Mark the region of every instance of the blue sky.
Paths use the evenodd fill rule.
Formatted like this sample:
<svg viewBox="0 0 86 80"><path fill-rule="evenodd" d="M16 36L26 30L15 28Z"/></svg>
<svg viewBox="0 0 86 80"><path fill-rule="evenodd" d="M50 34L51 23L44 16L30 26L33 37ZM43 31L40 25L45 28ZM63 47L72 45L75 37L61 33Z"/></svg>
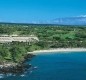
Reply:
<svg viewBox="0 0 86 80"><path fill-rule="evenodd" d="M13 22L30 22L41 21L45 21L50 20L61 17L67 17L74 16L85 15L86 13L86 0L0 0L0 21Z"/></svg>

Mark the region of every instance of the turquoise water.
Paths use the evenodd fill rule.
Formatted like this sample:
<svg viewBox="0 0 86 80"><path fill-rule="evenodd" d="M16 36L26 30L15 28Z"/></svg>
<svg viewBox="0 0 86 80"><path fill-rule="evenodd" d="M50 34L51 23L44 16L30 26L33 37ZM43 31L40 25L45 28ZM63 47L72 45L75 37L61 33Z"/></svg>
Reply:
<svg viewBox="0 0 86 80"><path fill-rule="evenodd" d="M48 54L43 54L37 55L37 56L33 58L31 62L27 62L27 63L31 63L32 64L32 68L31 68L26 72L20 76L19 75L17 76L13 75L15 76L11 76L9 73L8 77L7 77L2 78L1 76L0 80L86 80L86 52L78 52L74 53L75 52L71 53L58 54L54 53Z"/></svg>

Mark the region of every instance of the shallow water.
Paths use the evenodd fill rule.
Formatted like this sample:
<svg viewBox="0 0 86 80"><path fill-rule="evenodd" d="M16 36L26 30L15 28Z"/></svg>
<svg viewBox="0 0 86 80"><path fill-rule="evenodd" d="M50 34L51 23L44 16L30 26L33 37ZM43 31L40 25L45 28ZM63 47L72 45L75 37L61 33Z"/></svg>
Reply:
<svg viewBox="0 0 86 80"><path fill-rule="evenodd" d="M17 76L9 74L8 76L2 75L0 75L0 80L86 80L86 52L72 52L72 53L56 54L57 53L45 54L40 54L33 58L31 62L27 62L27 63L31 63L32 65L32 69L31 67L28 71L21 75L17 75Z"/></svg>

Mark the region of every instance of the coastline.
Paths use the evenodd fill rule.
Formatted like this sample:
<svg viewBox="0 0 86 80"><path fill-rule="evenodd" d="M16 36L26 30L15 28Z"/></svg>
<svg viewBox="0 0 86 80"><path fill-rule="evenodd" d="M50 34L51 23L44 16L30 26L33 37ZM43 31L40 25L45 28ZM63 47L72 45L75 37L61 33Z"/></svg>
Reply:
<svg viewBox="0 0 86 80"><path fill-rule="evenodd" d="M33 54L44 54L54 52L60 53L71 52L86 52L86 48L50 48L52 49L44 50L37 50L32 52L28 52L29 55L30 53Z"/></svg>
<svg viewBox="0 0 86 80"><path fill-rule="evenodd" d="M24 60L20 60L22 61L16 63L12 62L5 62L2 64L0 64L0 75L1 73L5 74L9 73L16 74L20 74L25 72L23 71L25 71L31 67L31 64L27 64L26 61L28 60L29 61L36 55L31 54L27 54L24 56Z"/></svg>

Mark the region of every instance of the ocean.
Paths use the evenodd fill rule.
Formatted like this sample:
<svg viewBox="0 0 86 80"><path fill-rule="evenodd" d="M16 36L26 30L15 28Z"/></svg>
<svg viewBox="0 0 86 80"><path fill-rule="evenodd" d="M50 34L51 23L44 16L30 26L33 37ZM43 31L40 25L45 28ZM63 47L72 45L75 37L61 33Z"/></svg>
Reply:
<svg viewBox="0 0 86 80"><path fill-rule="evenodd" d="M62 53L58 54L56 53L42 54L44 53L40 54L39 54L33 58L30 62L27 62L27 64L32 64L32 67L25 72L24 74L20 75L15 75L17 76L9 74L7 75L9 76L3 76L3 74L0 74L0 80L86 80L86 52L68 52L70 53L66 52L68 53L64 52L66 53Z"/></svg>

